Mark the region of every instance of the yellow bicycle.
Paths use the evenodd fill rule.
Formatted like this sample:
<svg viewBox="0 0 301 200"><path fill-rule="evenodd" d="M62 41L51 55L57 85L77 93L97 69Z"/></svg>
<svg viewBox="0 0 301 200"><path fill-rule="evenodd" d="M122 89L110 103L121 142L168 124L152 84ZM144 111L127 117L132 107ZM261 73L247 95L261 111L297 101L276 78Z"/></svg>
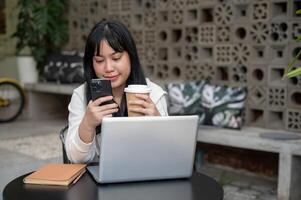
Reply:
<svg viewBox="0 0 301 200"><path fill-rule="evenodd" d="M23 89L19 83L15 80L10 78L0 78L0 123L3 122L8 122L12 121L18 117L21 114L25 104L25 94Z"/></svg>

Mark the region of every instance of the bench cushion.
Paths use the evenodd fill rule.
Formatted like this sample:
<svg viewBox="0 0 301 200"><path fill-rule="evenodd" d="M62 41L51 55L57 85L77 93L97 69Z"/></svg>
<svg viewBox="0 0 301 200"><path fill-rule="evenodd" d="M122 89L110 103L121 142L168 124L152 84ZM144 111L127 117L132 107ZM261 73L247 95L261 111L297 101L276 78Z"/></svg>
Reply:
<svg viewBox="0 0 301 200"><path fill-rule="evenodd" d="M168 104L169 114L172 115L193 115L197 114L197 115L201 113L201 93L206 82L204 81L190 81L192 82L182 83L170 83L166 85L166 90L168 94Z"/></svg>
<svg viewBox="0 0 301 200"><path fill-rule="evenodd" d="M83 68L83 59L81 55L76 52L66 52L62 53L56 53L50 54L47 58L46 62L43 69L42 78L43 80L48 82L67 83L81 83L84 81Z"/></svg>
<svg viewBox="0 0 301 200"><path fill-rule="evenodd" d="M192 115L196 114L200 116L200 124L211 125L222 127L240 129L242 125L242 113L247 93L246 89L243 87L239 87L219 86L213 85L205 81L191 81L184 83L170 83L166 85L166 89L168 94L169 110L169 115Z"/></svg>
<svg viewBox="0 0 301 200"><path fill-rule="evenodd" d="M245 101L247 94L245 87L238 87L220 86L209 84L205 84L202 91L201 96L201 116L202 124L211 125L222 127L240 129L242 125L242 113L244 106Z"/></svg>

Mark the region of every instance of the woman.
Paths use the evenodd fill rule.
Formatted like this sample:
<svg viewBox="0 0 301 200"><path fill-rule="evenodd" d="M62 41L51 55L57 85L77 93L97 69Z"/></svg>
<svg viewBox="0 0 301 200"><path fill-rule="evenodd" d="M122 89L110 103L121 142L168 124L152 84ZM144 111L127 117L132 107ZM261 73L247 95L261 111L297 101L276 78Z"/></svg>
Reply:
<svg viewBox="0 0 301 200"><path fill-rule="evenodd" d="M96 138L97 127L101 124L103 117L122 116L127 116L127 109L124 91L124 88L131 84L142 84L147 85L151 88L151 92L149 96L142 94L137 96L139 100L127 103L139 105L143 108L130 109L130 111L149 116L164 116L168 115L165 94L161 87L153 83L144 77L138 56L135 44L130 33L124 25L115 21L102 21L94 26L87 39L84 57L84 67L85 83L74 90L69 106L69 127L66 139L66 150L69 160L74 163L87 163L96 159ZM94 101L91 100L91 96L90 87L91 79L102 77L111 80L113 96L108 96L99 98ZM104 105L101 103L112 101L116 102Z"/></svg>

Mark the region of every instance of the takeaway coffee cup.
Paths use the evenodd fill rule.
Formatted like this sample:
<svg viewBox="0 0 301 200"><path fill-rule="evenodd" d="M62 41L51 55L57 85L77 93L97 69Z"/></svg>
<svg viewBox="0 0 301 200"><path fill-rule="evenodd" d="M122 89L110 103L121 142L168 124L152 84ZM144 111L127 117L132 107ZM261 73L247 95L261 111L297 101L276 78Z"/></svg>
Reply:
<svg viewBox="0 0 301 200"><path fill-rule="evenodd" d="M132 105L127 102L129 102L138 99L135 95L136 94L145 94L149 95L151 91L151 89L146 85L128 85L128 87L124 89L124 91L126 94L127 105L128 111L128 116L142 116L143 114L138 113L134 112L130 112L129 110L130 106L132 108L138 108L141 106L137 105Z"/></svg>

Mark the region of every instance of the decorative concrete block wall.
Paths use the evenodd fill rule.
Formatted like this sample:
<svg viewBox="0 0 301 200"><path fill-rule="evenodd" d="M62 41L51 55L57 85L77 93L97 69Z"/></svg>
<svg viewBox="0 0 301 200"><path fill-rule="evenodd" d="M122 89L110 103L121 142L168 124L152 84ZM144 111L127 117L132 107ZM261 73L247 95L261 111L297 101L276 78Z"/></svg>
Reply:
<svg viewBox="0 0 301 200"><path fill-rule="evenodd" d="M270 128L285 129L295 131L301 131L301 76L287 80L281 79L285 69L289 62L301 47L301 43L296 43L295 39L301 32L301 17L296 15L295 11L301 8L301 0L97 0L71 0L70 17L70 39L67 49L84 50L84 43L88 33L95 22L105 18L121 20L131 31L136 42L138 51L146 74L153 79L167 82L172 81L209 79L216 84L235 86L248 86L249 93L246 106L245 118L248 125L252 125Z"/></svg>

